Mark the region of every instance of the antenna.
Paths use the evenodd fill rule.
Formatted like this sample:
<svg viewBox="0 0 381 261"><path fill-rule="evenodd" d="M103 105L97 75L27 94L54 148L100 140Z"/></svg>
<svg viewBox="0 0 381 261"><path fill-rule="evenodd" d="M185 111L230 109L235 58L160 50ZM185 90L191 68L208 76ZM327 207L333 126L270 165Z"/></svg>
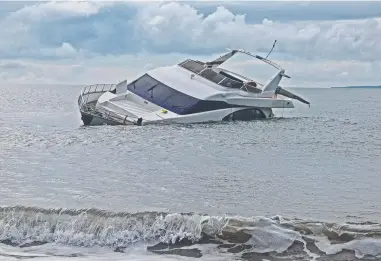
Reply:
<svg viewBox="0 0 381 261"><path fill-rule="evenodd" d="M274 48L277 41L278 40L275 40L273 45L270 51L267 55L266 58L267 59L269 55L270 55Z"/></svg>

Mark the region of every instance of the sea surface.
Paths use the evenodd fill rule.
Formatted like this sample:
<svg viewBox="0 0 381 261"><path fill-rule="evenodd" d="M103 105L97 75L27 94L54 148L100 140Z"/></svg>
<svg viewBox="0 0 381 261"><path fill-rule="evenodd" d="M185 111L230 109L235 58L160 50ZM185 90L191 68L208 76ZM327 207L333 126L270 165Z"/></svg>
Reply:
<svg viewBox="0 0 381 261"><path fill-rule="evenodd" d="M275 110L276 118L251 122L161 126L108 126L86 127L82 124L76 102L81 86L27 85L0 85L0 260L262 260L381 260L381 89L320 89L296 88L291 90L311 102L311 108L295 100L296 109Z"/></svg>

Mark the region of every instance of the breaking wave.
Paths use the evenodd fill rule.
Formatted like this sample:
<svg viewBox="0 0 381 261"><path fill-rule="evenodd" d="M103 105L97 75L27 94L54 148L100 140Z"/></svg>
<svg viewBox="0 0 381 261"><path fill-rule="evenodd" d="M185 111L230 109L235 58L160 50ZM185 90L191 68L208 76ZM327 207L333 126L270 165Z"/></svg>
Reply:
<svg viewBox="0 0 381 261"><path fill-rule="evenodd" d="M223 249L227 252L240 254L247 257L253 253L279 255L288 251L294 254L296 249L310 257L333 255L347 251L353 252L356 258L381 257L381 225L373 222L339 224L288 219L278 216L269 218L263 217L246 217L212 216L189 213L167 213L161 212L117 213L94 209L47 209L31 207L16 206L0 208L0 243L20 247L26 247L40 244L51 243L83 247L101 246L120 251L134 244L144 244L149 245L148 250L156 251L185 246L204 244L216 244L219 249Z"/></svg>

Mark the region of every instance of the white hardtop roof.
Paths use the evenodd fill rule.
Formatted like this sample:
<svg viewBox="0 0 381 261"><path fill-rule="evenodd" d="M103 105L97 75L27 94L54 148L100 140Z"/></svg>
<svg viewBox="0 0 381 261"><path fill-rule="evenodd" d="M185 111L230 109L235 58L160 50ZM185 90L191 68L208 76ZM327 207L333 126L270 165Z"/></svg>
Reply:
<svg viewBox="0 0 381 261"><path fill-rule="evenodd" d="M181 92L199 99L206 100L210 97L228 92L240 92L240 89L234 89L221 86L202 77L197 75L177 65L170 66L160 67L147 72L147 74L166 85ZM194 75L193 80L191 77L192 73Z"/></svg>

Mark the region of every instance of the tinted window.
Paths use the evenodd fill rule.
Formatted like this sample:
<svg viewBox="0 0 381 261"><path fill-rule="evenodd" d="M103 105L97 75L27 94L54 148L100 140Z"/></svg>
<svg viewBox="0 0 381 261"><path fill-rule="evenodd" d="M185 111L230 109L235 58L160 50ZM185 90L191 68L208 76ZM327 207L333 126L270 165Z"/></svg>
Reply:
<svg viewBox="0 0 381 261"><path fill-rule="evenodd" d="M202 76L216 83L218 83L224 79L225 77L219 74L211 69L207 69L205 70L201 73L199 74Z"/></svg>
<svg viewBox="0 0 381 261"><path fill-rule="evenodd" d="M147 100L162 107L172 111L179 114L185 114L184 110L189 107L195 104L199 100L171 88L156 80L147 74L146 74L134 82L128 85L128 89L134 93Z"/></svg>
<svg viewBox="0 0 381 261"><path fill-rule="evenodd" d="M165 85L160 83L151 89L153 90L149 91L149 93L154 100L158 100L163 101L167 100L172 94L173 96L173 90Z"/></svg>
<svg viewBox="0 0 381 261"><path fill-rule="evenodd" d="M138 90L139 92L140 93L146 91L158 83L156 80L146 74L147 75L144 75L137 80L135 82L131 83L131 87ZM128 89L130 89L130 85L129 84Z"/></svg>
<svg viewBox="0 0 381 261"><path fill-rule="evenodd" d="M166 100L166 104L168 104L169 105L171 110L180 112L184 112L184 110L197 103L198 99L195 98L184 94L180 92L174 91L173 95L172 95Z"/></svg>
<svg viewBox="0 0 381 261"><path fill-rule="evenodd" d="M234 88L238 89L242 87L243 83L227 78L223 80L220 84L220 85L230 88Z"/></svg>

